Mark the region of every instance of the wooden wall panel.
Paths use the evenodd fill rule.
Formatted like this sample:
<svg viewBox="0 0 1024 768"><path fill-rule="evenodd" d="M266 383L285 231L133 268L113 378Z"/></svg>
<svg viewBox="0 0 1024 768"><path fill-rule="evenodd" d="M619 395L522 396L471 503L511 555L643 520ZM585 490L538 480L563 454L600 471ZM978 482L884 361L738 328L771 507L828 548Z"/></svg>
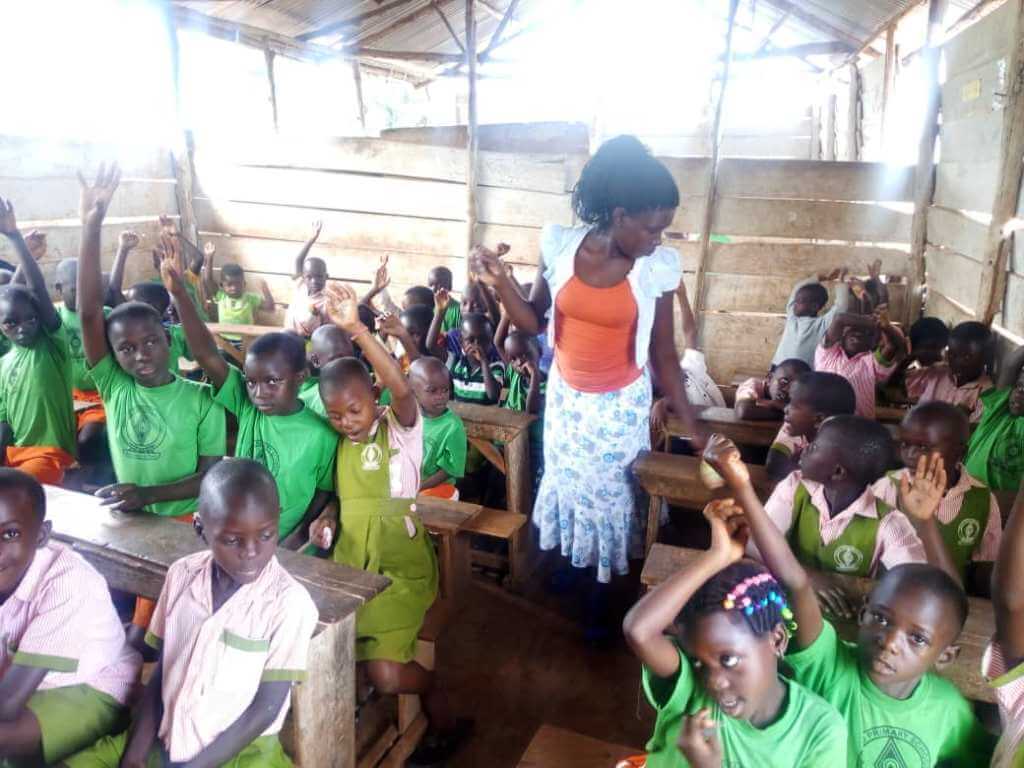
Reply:
<svg viewBox="0 0 1024 768"><path fill-rule="evenodd" d="M724 274L709 273L707 279L705 305L717 311L740 312L773 312L784 313L787 301L795 282L794 278L787 276ZM902 284L893 284L888 286L890 297L890 313L895 318L902 317L906 304L907 286Z"/></svg>
<svg viewBox="0 0 1024 768"><path fill-rule="evenodd" d="M716 233L733 235L895 243L909 241L911 216L879 206L863 204L799 200L774 200L747 198L722 198L717 208L714 229Z"/></svg>
<svg viewBox="0 0 1024 768"><path fill-rule="evenodd" d="M716 382L728 382L739 372L767 371L784 326L784 317L780 315L743 313L726 313L704 312L701 319L703 324L702 345L708 360L709 372Z"/></svg>
<svg viewBox="0 0 1024 768"><path fill-rule="evenodd" d="M987 237L987 225L965 215L958 211L932 205L928 212L928 220L927 235L929 243L959 252L980 262Z"/></svg>
<svg viewBox="0 0 1024 768"><path fill-rule="evenodd" d="M942 111L944 123L973 118L983 118L1001 109L1001 99L997 94L1005 94L1006 82L1006 60L1004 56L963 71L948 74L946 82L942 86Z"/></svg>
<svg viewBox="0 0 1024 768"><path fill-rule="evenodd" d="M947 73L958 73L1000 57L1012 45L1012 4L1006 3L950 40L943 47Z"/></svg>
<svg viewBox="0 0 1024 768"><path fill-rule="evenodd" d="M124 179L173 179L171 157L168 149L136 145L127 142L107 143L64 141L34 137L2 136L0 140L0 173L8 177L35 178L58 177L75 178L76 172L81 171L86 175L95 174L99 164L117 161L121 168Z"/></svg>
<svg viewBox="0 0 1024 768"><path fill-rule="evenodd" d="M936 171L936 186L933 200L936 204L965 211L986 212L992 209L999 170L998 161L985 162L939 162Z"/></svg>
<svg viewBox="0 0 1024 768"><path fill-rule="evenodd" d="M793 198L811 200L854 201L913 201L914 168L882 165L877 163L839 162L823 165L820 161L776 160L747 160L723 159L719 172L718 191L721 196L769 198Z"/></svg>
<svg viewBox="0 0 1024 768"><path fill-rule="evenodd" d="M966 119L949 121L941 126L941 163L991 163L998 159L1002 134L1002 114L995 112Z"/></svg>
<svg viewBox="0 0 1024 768"><path fill-rule="evenodd" d="M1002 324L1011 332L1020 336L1024 336L1024 275L1012 273L1007 276L1007 287L1002 315Z"/></svg>
<svg viewBox="0 0 1024 768"><path fill-rule="evenodd" d="M883 274L903 276L907 271L907 251L892 249L857 246L751 242L747 243L712 243L708 270L720 273L784 276L794 282L800 278L846 266L855 274L868 275L868 265L881 258Z"/></svg>
<svg viewBox="0 0 1024 768"><path fill-rule="evenodd" d="M967 320L974 320L973 315L947 298L940 292L930 287L927 296L925 306L925 315L941 319L951 326Z"/></svg>
<svg viewBox="0 0 1024 768"><path fill-rule="evenodd" d="M0 195L13 201L18 221L58 220L68 219L77 221L79 217L79 181L74 177L14 178L0 175ZM135 217L156 214L176 215L178 212L174 179L159 181L123 179L108 211L110 217ZM0 167L0 173L6 173L6 168Z"/></svg>
<svg viewBox="0 0 1024 768"><path fill-rule="evenodd" d="M926 253L927 274L929 286L971 310L974 311L981 271L981 264L955 252L929 248Z"/></svg>

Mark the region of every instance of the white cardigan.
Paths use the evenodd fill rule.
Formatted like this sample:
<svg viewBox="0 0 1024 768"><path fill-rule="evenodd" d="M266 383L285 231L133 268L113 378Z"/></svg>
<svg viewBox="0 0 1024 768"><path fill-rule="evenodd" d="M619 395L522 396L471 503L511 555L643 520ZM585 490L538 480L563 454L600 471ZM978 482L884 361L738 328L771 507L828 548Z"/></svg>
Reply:
<svg viewBox="0 0 1024 768"><path fill-rule="evenodd" d="M627 277L638 309L637 329L635 343L635 365L642 369L647 363L657 301L664 293L675 291L680 283L682 273L679 253L674 249L659 245L650 256L637 258ZM544 227L541 236L541 251L545 267L544 276L548 284L552 300L548 328L548 343L554 349L556 316L555 307L557 295L574 274L575 256L583 239L591 230L590 226L568 227L552 224Z"/></svg>

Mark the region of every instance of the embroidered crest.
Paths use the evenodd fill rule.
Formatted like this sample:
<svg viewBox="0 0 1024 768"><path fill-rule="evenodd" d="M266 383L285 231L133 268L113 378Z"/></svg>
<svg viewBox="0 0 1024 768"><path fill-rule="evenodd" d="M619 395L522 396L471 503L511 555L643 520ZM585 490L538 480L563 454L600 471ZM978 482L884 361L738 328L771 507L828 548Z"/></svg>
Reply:
<svg viewBox="0 0 1024 768"><path fill-rule="evenodd" d="M834 561L837 571L845 573L854 572L858 570L864 558L863 553L857 548L848 544L838 546L834 553Z"/></svg>
<svg viewBox="0 0 1024 768"><path fill-rule="evenodd" d="M371 442L363 447L361 453L361 467L363 471L376 471L380 470L383 457L383 453L379 446Z"/></svg>
<svg viewBox="0 0 1024 768"><path fill-rule="evenodd" d="M970 518L966 518L960 522L957 528L957 539L959 544L965 546L973 545L978 539L981 532L981 527L977 520Z"/></svg>

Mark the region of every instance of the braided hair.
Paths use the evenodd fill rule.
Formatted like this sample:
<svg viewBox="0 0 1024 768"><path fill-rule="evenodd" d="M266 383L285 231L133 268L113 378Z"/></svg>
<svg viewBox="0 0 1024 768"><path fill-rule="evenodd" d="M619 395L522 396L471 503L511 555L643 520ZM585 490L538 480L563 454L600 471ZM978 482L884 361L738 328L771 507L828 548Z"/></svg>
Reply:
<svg viewBox="0 0 1024 768"><path fill-rule="evenodd" d="M764 637L780 624L784 625L790 633L796 628L783 588L762 564L749 559L742 559L724 569L713 576L698 589L683 608L676 623L683 626L692 626L699 617L722 611L738 614L756 637Z"/></svg>

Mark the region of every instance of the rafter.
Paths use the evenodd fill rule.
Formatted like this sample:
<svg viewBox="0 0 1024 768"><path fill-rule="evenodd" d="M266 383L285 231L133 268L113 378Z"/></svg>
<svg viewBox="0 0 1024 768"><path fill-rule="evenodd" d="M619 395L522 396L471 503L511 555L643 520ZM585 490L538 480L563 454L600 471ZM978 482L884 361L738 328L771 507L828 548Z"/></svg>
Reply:
<svg viewBox="0 0 1024 768"><path fill-rule="evenodd" d="M396 29L418 21L426 16L431 15L435 12L432 4L428 4L419 8L396 19L389 24L377 31L367 35L362 35L356 34L352 42L355 44L364 45L380 39L391 33Z"/></svg>
<svg viewBox="0 0 1024 768"><path fill-rule="evenodd" d="M789 13L792 17L807 26L832 37L858 47L862 46L864 41L844 30L840 29L817 17L804 11L789 0L762 0L767 4L781 11Z"/></svg>
<svg viewBox="0 0 1024 768"><path fill-rule="evenodd" d="M518 38L539 28L539 23L535 23L524 27L514 33L509 35L496 43L478 55L478 61L483 62L490 59L490 54L495 50L509 43ZM424 86L434 79L453 76L458 74L465 65L465 60L437 73L428 80L418 83L415 87L419 88ZM483 77L483 75L478 75L478 77Z"/></svg>
<svg viewBox="0 0 1024 768"><path fill-rule="evenodd" d="M332 22L315 30L296 36L296 40L304 42L339 31L346 28L357 28L367 21L411 1L412 0L393 0L370 11L338 21Z"/></svg>
<svg viewBox="0 0 1024 768"><path fill-rule="evenodd" d="M511 1L504 15L501 19L498 26L492 36L484 52L485 54L490 52L500 41L507 26L513 17L520 0L511 0Z"/></svg>
<svg viewBox="0 0 1024 768"><path fill-rule="evenodd" d="M764 52L771 43L771 39L776 33L790 17L790 13L788 11L781 14L774 24L772 26L755 52L755 56Z"/></svg>
<svg viewBox="0 0 1024 768"><path fill-rule="evenodd" d="M450 35L452 39L456 44L460 50L465 55L466 50L444 12L436 1L437 0L431 0L431 5L437 13Z"/></svg>

